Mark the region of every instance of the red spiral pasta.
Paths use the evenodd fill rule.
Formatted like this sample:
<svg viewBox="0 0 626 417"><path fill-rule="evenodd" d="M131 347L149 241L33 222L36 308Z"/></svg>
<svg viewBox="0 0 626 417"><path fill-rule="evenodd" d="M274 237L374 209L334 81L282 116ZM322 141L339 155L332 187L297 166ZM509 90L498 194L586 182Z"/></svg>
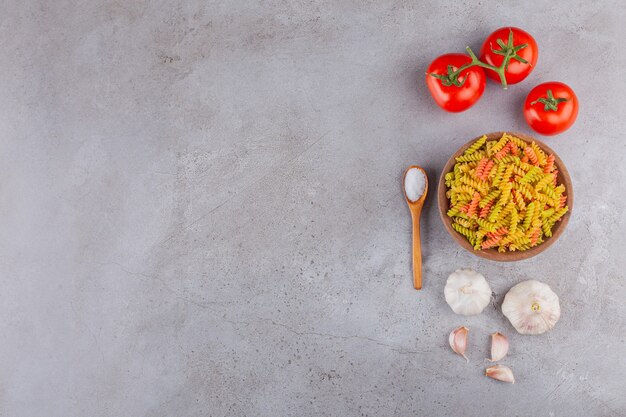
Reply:
<svg viewBox="0 0 626 417"><path fill-rule="evenodd" d="M496 245L499 241L503 239L503 236L499 235L500 236L495 236L483 242L481 246L483 250L484 249L487 249L492 247Z"/></svg>
<svg viewBox="0 0 626 417"><path fill-rule="evenodd" d="M533 165L538 165L539 161L539 160L534 150L529 146L524 149L525 154L528 156L528 157L530 161Z"/></svg>
<svg viewBox="0 0 626 417"><path fill-rule="evenodd" d="M503 236L509 233L508 229L506 227L502 227L492 232L488 232L487 235L490 239L491 238L499 236Z"/></svg>
<svg viewBox="0 0 626 417"><path fill-rule="evenodd" d="M533 246L537 244L541 230L541 228L539 227L535 227L531 236L530 241L531 245Z"/></svg>
<svg viewBox="0 0 626 417"><path fill-rule="evenodd" d="M555 157L554 154L550 154L546 159L546 164L544 167L544 173L550 173L554 168Z"/></svg>
<svg viewBox="0 0 626 417"><path fill-rule="evenodd" d="M480 178L481 180L486 181L488 178L495 164L493 160L489 160L483 170L482 175Z"/></svg>
<svg viewBox="0 0 626 417"><path fill-rule="evenodd" d="M497 159L501 159L503 158L510 152L511 148L512 142L508 142L501 150L497 152L494 156Z"/></svg>
<svg viewBox="0 0 626 417"><path fill-rule="evenodd" d="M475 174L476 178L483 180L482 176L485 168L490 159L487 158L482 158L478 163L476 167Z"/></svg>
<svg viewBox="0 0 626 417"><path fill-rule="evenodd" d="M475 214L478 207L479 202L481 198L481 196L479 192L475 192L467 210L467 215L472 218Z"/></svg>
<svg viewBox="0 0 626 417"><path fill-rule="evenodd" d="M495 199L490 201L480 210L479 217L480 218L486 218L489 213L490 212L492 207L495 202Z"/></svg>

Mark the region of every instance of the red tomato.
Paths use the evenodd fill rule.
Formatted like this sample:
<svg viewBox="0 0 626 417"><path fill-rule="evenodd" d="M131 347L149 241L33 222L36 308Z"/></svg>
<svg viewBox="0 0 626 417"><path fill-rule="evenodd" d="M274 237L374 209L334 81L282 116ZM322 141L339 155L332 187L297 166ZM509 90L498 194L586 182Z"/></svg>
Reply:
<svg viewBox="0 0 626 417"><path fill-rule="evenodd" d="M542 135L555 135L561 133L571 127L578 115L578 100L573 90L565 84L560 82L548 82L539 85L532 89L525 100L524 107L524 117L531 128Z"/></svg>
<svg viewBox="0 0 626 417"><path fill-rule="evenodd" d="M458 75L458 82L459 86L453 84L445 85L446 81L431 75L432 74L444 77L457 70L464 65L468 64L472 61L469 56L462 54L455 53L440 56L433 61L428 68L426 76L426 83L431 95L437 104L446 111L453 112L460 112L466 110L478 101L484 91L486 83L486 79L483 69L477 66L471 67L464 70Z"/></svg>
<svg viewBox="0 0 626 417"><path fill-rule="evenodd" d="M495 67L499 67L503 62L507 54L511 57L507 66L504 71L507 84L515 84L523 80L531 73L537 62L538 56L538 47L536 42L532 36L526 32L518 28L512 27L505 27L497 30L488 36L481 48L480 53L480 60ZM486 75L497 82L501 82L499 74L492 70L486 69Z"/></svg>

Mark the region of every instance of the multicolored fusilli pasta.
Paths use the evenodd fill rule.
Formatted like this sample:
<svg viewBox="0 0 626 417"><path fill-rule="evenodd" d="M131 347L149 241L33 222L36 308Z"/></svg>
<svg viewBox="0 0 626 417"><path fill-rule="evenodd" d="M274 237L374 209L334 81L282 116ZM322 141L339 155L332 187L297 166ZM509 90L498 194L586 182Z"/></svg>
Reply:
<svg viewBox="0 0 626 417"><path fill-rule="evenodd" d="M526 250L542 243L546 237L552 236L552 228L568 211L566 190L564 185L558 183L554 154L547 155L535 142L530 143L506 133L498 140L489 141L485 135L472 144L456 161L453 171L446 174L445 179L450 206L447 215L453 219L452 227L469 241L476 250L493 248L501 252Z"/></svg>

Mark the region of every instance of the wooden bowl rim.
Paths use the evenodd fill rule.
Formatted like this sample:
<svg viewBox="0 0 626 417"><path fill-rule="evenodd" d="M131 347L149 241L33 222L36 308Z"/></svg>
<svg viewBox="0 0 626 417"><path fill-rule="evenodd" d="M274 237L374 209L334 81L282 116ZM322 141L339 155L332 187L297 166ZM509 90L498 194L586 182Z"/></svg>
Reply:
<svg viewBox="0 0 626 417"><path fill-rule="evenodd" d="M506 252L502 253L495 249L475 250L466 238L452 228L452 219L446 215L449 207L449 201L446 195L445 177L446 173L451 172L456 162L455 158L462 154L470 145L483 136L483 134L467 142L456 151L446 163L440 175L437 192L438 196L438 204L440 217L446 230L458 244L466 250L477 256L494 261L507 262L519 261L533 257L543 252L555 243L565 230L572 212L574 199L572 182L568 171L558 154L543 142L529 135L515 132L506 132L507 134L518 137L530 143L534 141L542 149L549 154L554 154L558 173L557 178L559 182L565 185L567 198L568 212L563 216L561 221L556 223L552 228L553 235L540 244L525 251ZM500 139L505 132L493 132L485 135L488 140Z"/></svg>

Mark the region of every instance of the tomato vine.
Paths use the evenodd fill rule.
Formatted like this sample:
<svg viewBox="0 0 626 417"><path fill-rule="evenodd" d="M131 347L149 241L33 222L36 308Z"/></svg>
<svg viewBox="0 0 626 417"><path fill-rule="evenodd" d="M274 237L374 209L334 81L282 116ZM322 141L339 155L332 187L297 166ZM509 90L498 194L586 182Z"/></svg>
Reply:
<svg viewBox="0 0 626 417"><path fill-rule="evenodd" d="M530 64L517 53L529 44L514 45L513 36L513 31L509 29L509 34L507 44L499 38L496 42L501 49L491 48L492 52L496 54L504 57L502 64L498 67L489 64L481 61L474 53L470 47L466 47L466 50L471 59L471 62L456 69L450 64L447 68L447 74L443 74L427 73L427 74L436 78L445 86L453 86L460 87L464 84L467 77L459 80L461 72L473 66L477 66L494 71L499 75L503 89L507 89L507 82L505 72L508 67L510 61L513 59L525 64Z"/></svg>

